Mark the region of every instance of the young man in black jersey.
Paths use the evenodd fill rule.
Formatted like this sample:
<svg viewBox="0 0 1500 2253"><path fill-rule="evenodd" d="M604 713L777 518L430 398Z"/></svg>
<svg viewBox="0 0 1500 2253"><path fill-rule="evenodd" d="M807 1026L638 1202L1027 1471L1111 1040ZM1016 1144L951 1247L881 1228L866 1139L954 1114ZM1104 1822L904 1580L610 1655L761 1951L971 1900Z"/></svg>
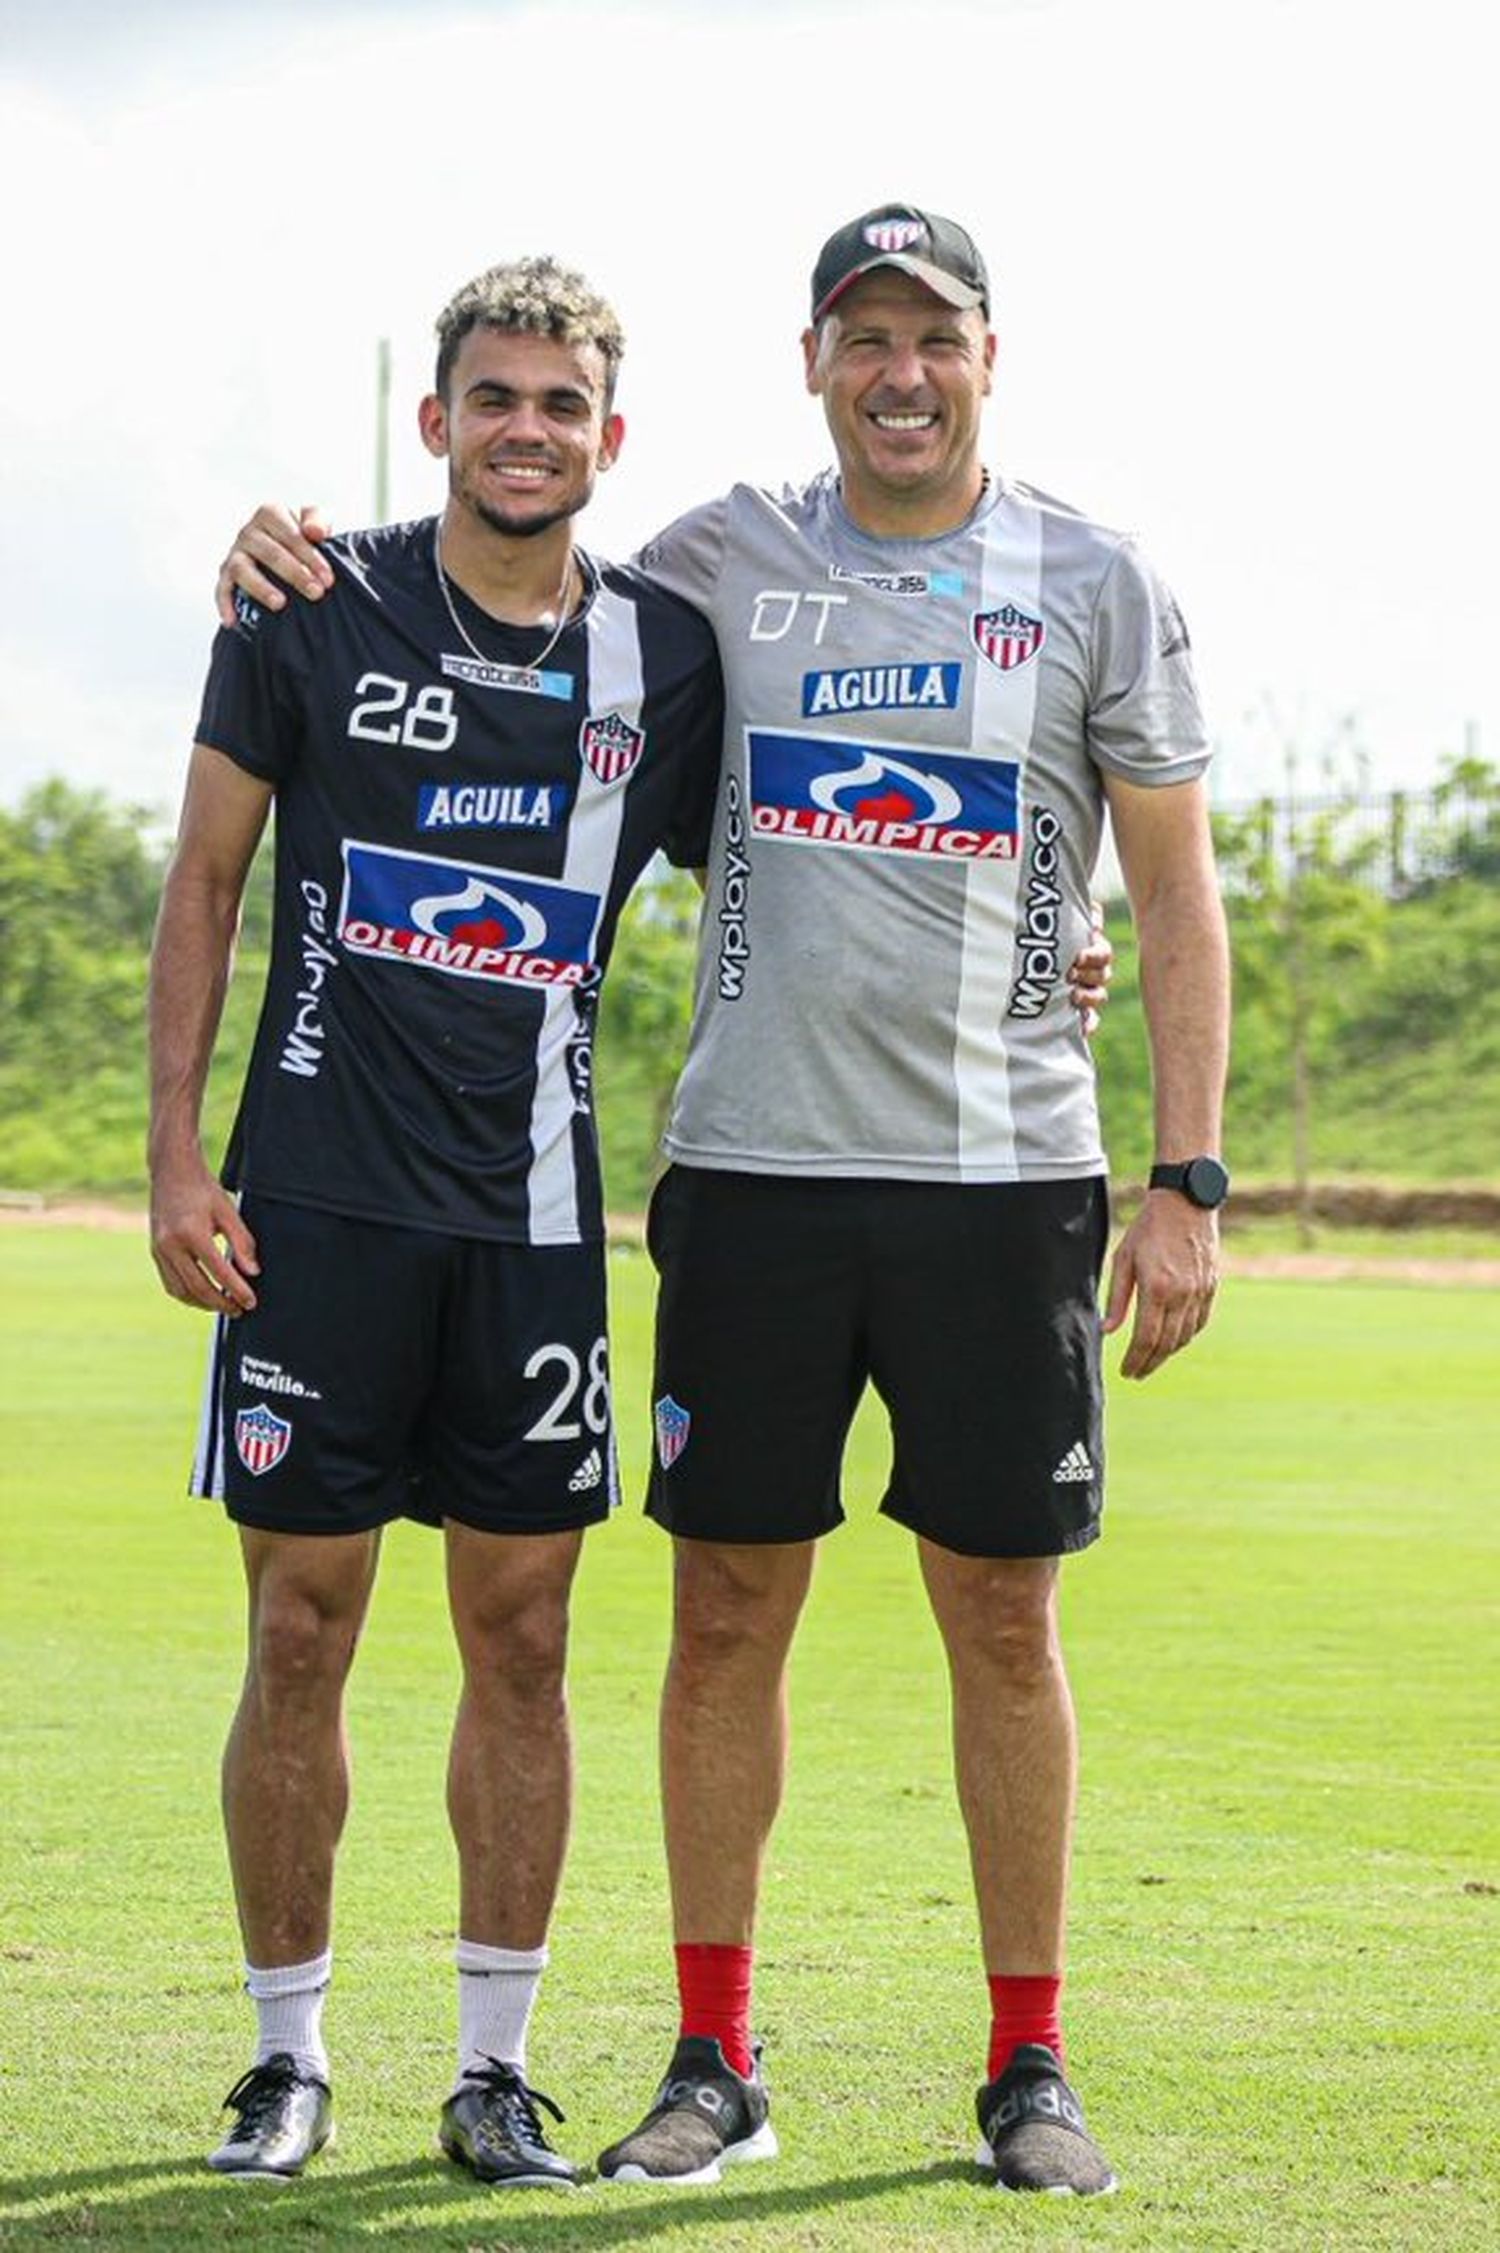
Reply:
<svg viewBox="0 0 1500 2253"><path fill-rule="evenodd" d="M459 292L440 317L436 386L419 411L423 443L449 470L442 517L330 543L341 601L277 617L245 601L216 643L153 949L150 987L152 1252L167 1292L218 1317L194 1480L239 1526L249 1597L248 1670L223 1761L223 1807L258 2048L227 2100L235 2121L209 2163L225 2175L291 2177L331 2138L330 2074L320 2021L329 1972L334 1863L349 1792L343 1692L375 1580L382 1525L403 1514L441 1524L462 1682L447 1783L460 1875L458 2077L439 2124L443 2149L486 2183L572 2186L579 2170L550 2146L527 2075L526 2040L568 1833L571 1763L564 1671L569 1594L583 1534L618 1501L606 1355L603 1217L589 1062L598 991L625 896L658 848L684 866L704 863L723 726L720 675L711 630L683 604L575 547L572 525L624 436L612 399L623 336L612 310L578 275L539 258L492 270ZM248 866L276 805L275 924L264 1005L222 1181L200 1147L200 1112Z"/></svg>

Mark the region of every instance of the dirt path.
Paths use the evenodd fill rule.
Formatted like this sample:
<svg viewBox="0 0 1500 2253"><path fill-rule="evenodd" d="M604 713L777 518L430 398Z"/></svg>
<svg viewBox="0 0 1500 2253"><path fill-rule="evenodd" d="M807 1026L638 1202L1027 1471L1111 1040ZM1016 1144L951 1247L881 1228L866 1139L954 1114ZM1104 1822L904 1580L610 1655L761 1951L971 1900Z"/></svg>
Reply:
<svg viewBox="0 0 1500 2253"><path fill-rule="evenodd" d="M1296 1279L1323 1282L1365 1280L1487 1289L1500 1288L1500 1258L1405 1258L1393 1250L1391 1256L1358 1256L1319 1252L1261 1254L1235 1251L1232 1245L1224 1253L1224 1272L1230 1278ZM36 1226L84 1226L121 1232L143 1232L146 1224L144 1211L96 1202L83 1201L54 1204L0 1203L0 1222ZM626 1216L611 1228L622 1241L640 1244L644 1230L638 1216Z"/></svg>

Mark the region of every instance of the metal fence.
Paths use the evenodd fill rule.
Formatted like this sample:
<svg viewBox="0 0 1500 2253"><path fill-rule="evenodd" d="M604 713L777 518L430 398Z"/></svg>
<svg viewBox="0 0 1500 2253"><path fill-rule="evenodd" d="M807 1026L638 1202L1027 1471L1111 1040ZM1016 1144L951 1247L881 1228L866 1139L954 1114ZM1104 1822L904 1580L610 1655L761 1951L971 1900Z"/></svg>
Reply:
<svg viewBox="0 0 1500 2253"><path fill-rule="evenodd" d="M1450 781L1425 792L1407 791L1273 797L1213 808L1220 841L1237 832L1269 860L1283 878L1293 877L1316 861L1389 896L1398 897L1464 872L1500 877L1500 800L1492 786L1467 787ZM1223 870L1226 891L1243 888L1232 853Z"/></svg>

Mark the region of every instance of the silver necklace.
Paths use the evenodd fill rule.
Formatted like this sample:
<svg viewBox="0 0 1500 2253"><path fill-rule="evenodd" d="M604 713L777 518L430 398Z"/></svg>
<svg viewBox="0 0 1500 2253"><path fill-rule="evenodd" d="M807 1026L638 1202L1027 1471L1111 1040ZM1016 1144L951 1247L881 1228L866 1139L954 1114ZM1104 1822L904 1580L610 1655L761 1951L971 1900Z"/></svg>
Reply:
<svg viewBox="0 0 1500 2253"><path fill-rule="evenodd" d="M497 661L482 651L467 630L457 612L441 557L441 525L434 529L433 556L437 581L449 616L455 630L471 653L482 665L494 666ZM569 622L570 611L567 599L574 565L571 548L565 560L563 577L558 590L556 624L542 649L526 669L533 672L540 672L555 648Z"/></svg>

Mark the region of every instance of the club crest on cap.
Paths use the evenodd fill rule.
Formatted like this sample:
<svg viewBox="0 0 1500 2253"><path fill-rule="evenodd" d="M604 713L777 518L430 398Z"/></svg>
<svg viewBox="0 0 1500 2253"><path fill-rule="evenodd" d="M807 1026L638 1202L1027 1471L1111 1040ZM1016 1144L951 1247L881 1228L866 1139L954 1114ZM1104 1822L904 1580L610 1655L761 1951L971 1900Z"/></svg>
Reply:
<svg viewBox="0 0 1500 2253"><path fill-rule="evenodd" d="M898 253L923 240L926 230L920 221L893 218L867 223L862 230L865 241L878 250L888 253Z"/></svg>

